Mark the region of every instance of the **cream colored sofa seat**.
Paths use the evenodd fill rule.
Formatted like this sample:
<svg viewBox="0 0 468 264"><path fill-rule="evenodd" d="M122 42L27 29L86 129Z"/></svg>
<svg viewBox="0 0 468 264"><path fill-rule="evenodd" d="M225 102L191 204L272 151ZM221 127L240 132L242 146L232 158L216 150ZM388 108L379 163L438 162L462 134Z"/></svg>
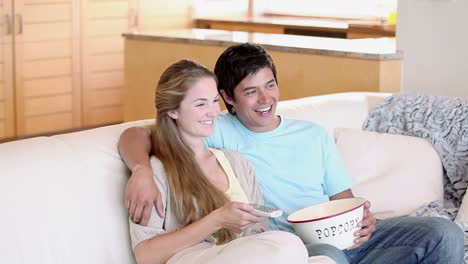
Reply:
<svg viewBox="0 0 468 264"><path fill-rule="evenodd" d="M131 126L146 124L151 124L151 119L88 130L80 132L49 137L40 137L0 144L0 206L2 213L0 220L0 263L17 264L24 263L47 264L77 264L134 263L128 232L127 214L123 204L125 186L129 174L117 150L118 139L123 130ZM332 133L336 127L360 128L369 111L388 94L360 93L347 93L312 97L295 100L280 102L278 113L291 118L312 120L324 126ZM352 175L354 180L366 188L359 189L358 195L365 197L367 193L375 195L374 186L387 190L377 189L382 193L398 192L398 188L384 188L376 175L370 177L378 182L366 181L362 183L358 173ZM429 177L436 178L442 175L416 175L425 181ZM442 185L434 181L434 188L442 189ZM412 199L411 195L404 193L406 199ZM390 206L399 207L398 203ZM344 147L353 148L350 144ZM388 205L380 205L381 209Z"/></svg>

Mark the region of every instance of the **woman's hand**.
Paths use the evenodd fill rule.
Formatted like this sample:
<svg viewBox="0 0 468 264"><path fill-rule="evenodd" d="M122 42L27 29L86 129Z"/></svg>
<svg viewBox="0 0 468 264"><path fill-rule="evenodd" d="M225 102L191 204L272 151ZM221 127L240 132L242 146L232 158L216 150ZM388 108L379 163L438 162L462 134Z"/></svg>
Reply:
<svg viewBox="0 0 468 264"><path fill-rule="evenodd" d="M249 204L238 202L231 202L218 209L209 214L213 218L215 223L219 229L224 228L234 231L236 233L242 233L246 229L252 225L261 222L266 218L256 216L249 213L254 208Z"/></svg>

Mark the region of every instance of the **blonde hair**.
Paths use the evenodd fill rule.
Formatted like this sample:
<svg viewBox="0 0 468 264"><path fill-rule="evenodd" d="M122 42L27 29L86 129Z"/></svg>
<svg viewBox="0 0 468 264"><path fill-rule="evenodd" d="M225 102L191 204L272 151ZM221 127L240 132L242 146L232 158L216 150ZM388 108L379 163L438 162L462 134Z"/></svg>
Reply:
<svg viewBox="0 0 468 264"><path fill-rule="evenodd" d="M229 202L225 194L213 185L207 178L194 158L194 153L183 141L174 119L169 117L168 112L178 108L189 88L201 78L206 77L212 78L216 81L215 75L205 67L195 62L188 60L181 60L168 67L161 76L156 89L155 102L157 113L153 136L153 147L155 156L160 160L164 166L170 190L171 204L175 211L175 215L180 222L187 225L205 216ZM235 233L227 229L220 229L214 235L218 244L227 243L235 238Z"/></svg>

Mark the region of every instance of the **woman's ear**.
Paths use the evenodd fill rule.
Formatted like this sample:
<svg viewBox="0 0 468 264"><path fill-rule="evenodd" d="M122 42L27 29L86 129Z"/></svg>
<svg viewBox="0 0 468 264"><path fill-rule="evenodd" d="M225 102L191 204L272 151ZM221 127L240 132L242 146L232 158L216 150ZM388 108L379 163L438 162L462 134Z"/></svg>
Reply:
<svg viewBox="0 0 468 264"><path fill-rule="evenodd" d="M172 111L168 111L167 114L170 118L175 119L179 118L178 117L177 111L175 110L170 110Z"/></svg>

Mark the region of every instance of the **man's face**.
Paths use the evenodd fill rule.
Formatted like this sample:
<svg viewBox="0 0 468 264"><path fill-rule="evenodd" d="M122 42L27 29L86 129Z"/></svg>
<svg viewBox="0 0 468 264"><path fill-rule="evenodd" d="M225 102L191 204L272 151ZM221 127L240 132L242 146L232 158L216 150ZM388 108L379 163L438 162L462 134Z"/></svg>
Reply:
<svg viewBox="0 0 468 264"><path fill-rule="evenodd" d="M230 98L222 91L221 91L226 101L234 107L236 112L236 116L243 125L250 130L257 133L270 131L276 128L280 124L280 119L275 114L277 102L279 101L279 91L273 74L270 68L264 67L255 73L247 76L234 88L234 98Z"/></svg>

